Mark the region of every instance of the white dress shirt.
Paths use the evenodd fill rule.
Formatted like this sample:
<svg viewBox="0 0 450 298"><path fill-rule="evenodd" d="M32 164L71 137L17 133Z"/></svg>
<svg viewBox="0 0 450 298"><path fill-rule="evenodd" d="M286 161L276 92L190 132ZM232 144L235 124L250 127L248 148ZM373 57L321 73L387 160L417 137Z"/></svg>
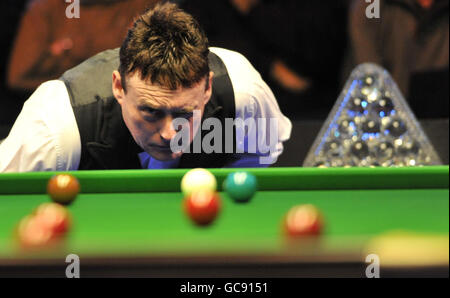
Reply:
<svg viewBox="0 0 450 298"><path fill-rule="evenodd" d="M60 171L78 170L81 155L81 144L79 132L67 89L64 83L59 80L53 80L41 84L26 102L8 136L0 145L0 172ZM233 163L228 167L249 167L266 166L276 161L278 157L283 151L283 142L290 138L292 125L289 119L282 114L273 93L247 59L239 53L224 49L211 47L210 50L221 58L227 69L234 90L236 110L236 117L245 120L249 118L274 118L278 120L277 142L275 149L264 155L270 161L265 164L260 164L259 159L262 154L249 154ZM260 141L266 139L268 145L270 136L268 127L254 126L255 131L246 131L243 137L237 129L237 140L245 140L237 143L237 147L246 152L248 137L255 133ZM170 168L176 168L179 160L164 162L154 159L145 152L141 152L139 156L143 168L153 169Z"/></svg>

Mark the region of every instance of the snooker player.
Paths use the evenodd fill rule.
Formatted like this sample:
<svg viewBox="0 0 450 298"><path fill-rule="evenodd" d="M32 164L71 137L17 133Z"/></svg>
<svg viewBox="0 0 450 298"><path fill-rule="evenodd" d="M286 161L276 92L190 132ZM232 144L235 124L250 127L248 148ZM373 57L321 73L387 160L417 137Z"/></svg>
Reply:
<svg viewBox="0 0 450 298"><path fill-rule="evenodd" d="M100 169L176 168L213 167L262 167L275 162L283 150L283 142L289 139L292 126L290 121L281 112L272 92L246 58L235 52L219 48L209 48L207 38L193 17L180 9L174 4L166 3L157 5L137 18L120 48L102 52L64 73L60 79L42 83L26 102L9 135L0 145L0 172L57 171ZM275 150L269 152L249 151L250 143L269 139L271 130L267 125L253 125L241 136L235 127L232 140L235 151L205 152L203 147L199 153L179 151L175 152L170 145L179 130L173 124L173 119L185 118L192 132L189 145L192 149L193 140L204 135L204 131L193 127L194 110L200 112L202 124L205 119L218 119L225 130L225 119L275 119L277 123ZM270 162L260 163L263 154ZM222 150L226 141L223 130Z"/></svg>

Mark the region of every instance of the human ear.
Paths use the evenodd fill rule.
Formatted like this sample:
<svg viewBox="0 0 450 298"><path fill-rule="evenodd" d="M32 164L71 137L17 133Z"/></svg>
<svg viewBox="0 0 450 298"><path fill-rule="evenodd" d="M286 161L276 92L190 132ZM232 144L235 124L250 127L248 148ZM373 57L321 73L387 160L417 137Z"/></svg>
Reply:
<svg viewBox="0 0 450 298"><path fill-rule="evenodd" d="M207 88L205 92L204 104L208 103L209 99L210 100L212 93L212 88L213 88L212 84L213 80L214 72L210 71L208 79L208 83Z"/></svg>
<svg viewBox="0 0 450 298"><path fill-rule="evenodd" d="M112 72L112 88L113 94L116 99L121 106L123 104L125 92L123 87L120 73L116 70Z"/></svg>

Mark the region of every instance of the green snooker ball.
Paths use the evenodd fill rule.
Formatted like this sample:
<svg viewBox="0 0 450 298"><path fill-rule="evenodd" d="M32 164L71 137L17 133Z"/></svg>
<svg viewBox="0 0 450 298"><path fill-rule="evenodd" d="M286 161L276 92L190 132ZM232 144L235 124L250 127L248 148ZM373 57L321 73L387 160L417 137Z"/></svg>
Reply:
<svg viewBox="0 0 450 298"><path fill-rule="evenodd" d="M224 189L229 196L236 202L248 202L253 196L257 190L257 181L256 177L252 174L247 172L234 172L229 174L224 182Z"/></svg>

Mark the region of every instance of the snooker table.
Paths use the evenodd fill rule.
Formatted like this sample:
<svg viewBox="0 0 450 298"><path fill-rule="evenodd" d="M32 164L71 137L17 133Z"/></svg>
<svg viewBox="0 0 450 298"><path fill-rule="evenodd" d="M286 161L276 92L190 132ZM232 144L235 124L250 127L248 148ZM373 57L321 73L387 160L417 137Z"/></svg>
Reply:
<svg viewBox="0 0 450 298"><path fill-rule="evenodd" d="M24 251L17 248L12 235L15 225L41 203L51 201L45 191L47 182L54 172L0 174L0 277L65 277L65 259L68 254L79 255L81 277L223 277L250 278L279 277L365 277L367 255L376 254L379 258L381 277L434 276L448 277L449 253L449 166L443 166L396 168L284 168L244 169L256 175L260 189L249 203L235 203L222 191L223 209L214 223L206 227L194 226L182 210L181 179L187 170L138 170L84 171L72 172L80 181L81 193L68 208L73 217L74 224L62 246L50 249ZM325 220L323 233L319 238L291 240L285 237L280 230L283 217L293 205L312 203L321 210ZM220 192L226 175L237 169L210 169L217 179Z"/></svg>

